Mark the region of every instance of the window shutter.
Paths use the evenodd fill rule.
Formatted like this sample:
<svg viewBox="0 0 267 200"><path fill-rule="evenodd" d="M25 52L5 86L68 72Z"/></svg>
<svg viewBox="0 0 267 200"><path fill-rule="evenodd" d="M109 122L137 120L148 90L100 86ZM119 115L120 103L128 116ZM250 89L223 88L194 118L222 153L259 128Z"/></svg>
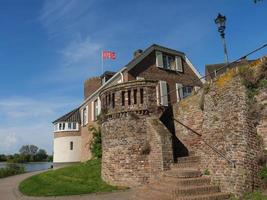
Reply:
<svg viewBox="0 0 267 200"><path fill-rule="evenodd" d="M178 83L176 83L176 90L177 102L179 102L183 97L183 92L182 88L183 88L182 84Z"/></svg>
<svg viewBox="0 0 267 200"><path fill-rule="evenodd" d="M183 72L182 60L181 57L177 56L175 56L176 70L179 72Z"/></svg>
<svg viewBox="0 0 267 200"><path fill-rule="evenodd" d="M89 109L88 111L88 105L87 104L86 109L85 113L86 111L85 115L86 119L85 120L85 125L88 124L88 118L89 114L88 116Z"/></svg>
<svg viewBox="0 0 267 200"><path fill-rule="evenodd" d="M166 106L168 106L168 98L167 89L167 85L166 81L159 81L160 85L160 93L161 105Z"/></svg>
<svg viewBox="0 0 267 200"><path fill-rule="evenodd" d="M81 116L81 125L84 126L83 119L83 108L81 108L81 114L80 112Z"/></svg>
<svg viewBox="0 0 267 200"><path fill-rule="evenodd" d="M91 104L91 121L92 121L96 120L94 119L95 117L94 118L95 114L95 110L94 107L95 109L94 105L94 101L92 101Z"/></svg>
<svg viewBox="0 0 267 200"><path fill-rule="evenodd" d="M162 68L163 68L163 59L162 52L156 51L156 66Z"/></svg>
<svg viewBox="0 0 267 200"><path fill-rule="evenodd" d="M99 96L98 98L98 105L97 103L98 107L98 113L96 114L100 115L101 111L101 102Z"/></svg>

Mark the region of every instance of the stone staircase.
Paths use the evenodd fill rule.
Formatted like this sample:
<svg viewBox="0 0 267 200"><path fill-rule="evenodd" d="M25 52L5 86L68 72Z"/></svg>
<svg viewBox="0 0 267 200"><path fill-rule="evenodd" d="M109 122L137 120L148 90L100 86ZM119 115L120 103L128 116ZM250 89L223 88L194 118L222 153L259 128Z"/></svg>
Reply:
<svg viewBox="0 0 267 200"><path fill-rule="evenodd" d="M187 157L181 157L177 159L177 163L172 164L171 169L163 172L160 176L156 177L153 182L138 189L133 199L136 200L224 200L229 199L230 195L225 193L221 193L219 186L212 185L210 177L202 175L202 174L198 168L200 157L196 156L191 156Z"/></svg>

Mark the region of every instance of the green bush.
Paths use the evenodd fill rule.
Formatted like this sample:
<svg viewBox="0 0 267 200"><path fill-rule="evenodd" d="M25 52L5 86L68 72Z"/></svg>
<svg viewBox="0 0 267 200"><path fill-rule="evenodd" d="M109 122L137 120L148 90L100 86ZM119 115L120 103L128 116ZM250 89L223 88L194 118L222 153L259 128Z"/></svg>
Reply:
<svg viewBox="0 0 267 200"><path fill-rule="evenodd" d="M267 197L263 196L261 192L257 191L255 192L249 193L244 195L242 199L243 200L267 200Z"/></svg>
<svg viewBox="0 0 267 200"><path fill-rule="evenodd" d="M206 169L203 174L206 175L210 175L210 171L207 169Z"/></svg>
<svg viewBox="0 0 267 200"><path fill-rule="evenodd" d="M25 169L23 165L15 164L11 163L7 165L8 166L4 168L0 168L0 178L6 177L14 175L20 174L25 172Z"/></svg>
<svg viewBox="0 0 267 200"><path fill-rule="evenodd" d="M102 156L102 145L101 134L101 130L98 126L98 128L96 128L92 126L90 128L91 133L93 134L93 138L90 146L90 149L92 153L92 156L95 158L101 158Z"/></svg>
<svg viewBox="0 0 267 200"><path fill-rule="evenodd" d="M267 181L267 168L265 165L265 168L264 166L260 172L260 178L264 180L265 181Z"/></svg>

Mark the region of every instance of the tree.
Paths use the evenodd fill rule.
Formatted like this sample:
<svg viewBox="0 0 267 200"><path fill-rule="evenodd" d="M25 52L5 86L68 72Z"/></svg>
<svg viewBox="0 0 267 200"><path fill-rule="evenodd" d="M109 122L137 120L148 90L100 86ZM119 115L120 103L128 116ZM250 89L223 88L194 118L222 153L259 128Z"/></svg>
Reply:
<svg viewBox="0 0 267 200"><path fill-rule="evenodd" d="M34 161L42 161L46 160L48 156L45 150L43 149L39 149L35 156L34 157Z"/></svg>
<svg viewBox="0 0 267 200"><path fill-rule="evenodd" d="M23 145L20 149L20 151L19 149L20 154L29 155L33 156L34 155L37 153L38 149L38 147L34 145Z"/></svg>

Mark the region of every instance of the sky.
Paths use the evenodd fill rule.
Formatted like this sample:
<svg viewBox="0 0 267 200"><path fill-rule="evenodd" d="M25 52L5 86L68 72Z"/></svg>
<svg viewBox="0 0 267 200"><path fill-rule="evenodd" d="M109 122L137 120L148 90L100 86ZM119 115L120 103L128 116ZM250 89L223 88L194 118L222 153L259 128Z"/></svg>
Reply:
<svg viewBox="0 0 267 200"><path fill-rule="evenodd" d="M267 0L255 4L250 0L143 0L12 0L0 0L0 132L0 153L8 154L17 152L23 144L33 144L45 149L48 153L52 153L53 135L52 121L81 104L83 100L83 83L86 78L101 75L101 50L111 50L116 52L117 56L116 61L104 61L104 70L117 71L130 61L136 49L144 49L155 43L184 52L201 74L204 74L205 64L218 63L225 61L221 40L214 19L219 12L227 16L226 29L226 39L230 61L236 59L267 42ZM266 49L248 58L253 59L267 54Z"/></svg>

